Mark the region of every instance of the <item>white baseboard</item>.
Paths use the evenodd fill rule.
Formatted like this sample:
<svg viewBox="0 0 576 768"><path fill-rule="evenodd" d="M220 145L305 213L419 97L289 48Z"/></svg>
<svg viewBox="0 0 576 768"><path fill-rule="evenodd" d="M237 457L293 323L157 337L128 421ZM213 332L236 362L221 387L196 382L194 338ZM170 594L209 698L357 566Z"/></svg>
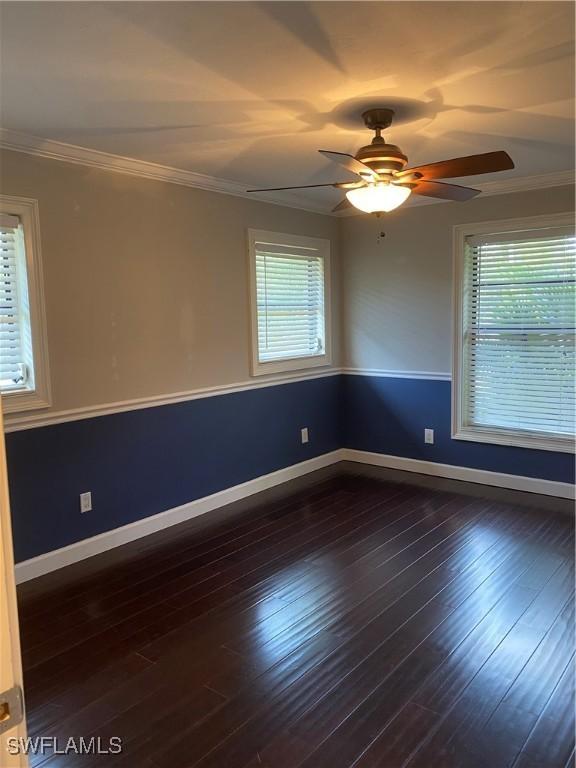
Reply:
<svg viewBox="0 0 576 768"><path fill-rule="evenodd" d="M342 460L342 450L336 450L223 490L110 531L105 532L22 562L15 566L16 583L22 583L103 552L204 514L231 503L338 462Z"/></svg>
<svg viewBox="0 0 576 768"><path fill-rule="evenodd" d="M283 483L344 460L429 475L572 499L575 497L575 488L571 484L432 462L351 449L340 449L303 462L293 465L146 518L19 563L15 568L17 584L24 582L159 531Z"/></svg>
<svg viewBox="0 0 576 768"><path fill-rule="evenodd" d="M575 486L568 483L470 468L402 457L352 449L341 449L343 460L379 466L394 469L494 486L516 490L571 499L575 499Z"/></svg>

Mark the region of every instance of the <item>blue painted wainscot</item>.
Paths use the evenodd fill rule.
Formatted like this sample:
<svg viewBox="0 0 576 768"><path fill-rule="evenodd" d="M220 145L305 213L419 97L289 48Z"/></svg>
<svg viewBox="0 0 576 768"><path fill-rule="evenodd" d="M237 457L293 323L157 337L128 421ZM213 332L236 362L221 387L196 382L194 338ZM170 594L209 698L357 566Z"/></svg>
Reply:
<svg viewBox="0 0 576 768"><path fill-rule="evenodd" d="M341 376L328 376L192 400L8 433L6 437L15 552L15 560L19 562L183 504L268 473L335 450L340 446ZM92 490L93 512L79 514L79 493ZM309 426L311 441L305 445L300 444L300 427Z"/></svg>
<svg viewBox="0 0 576 768"><path fill-rule="evenodd" d="M343 447L478 469L570 483L574 483L574 456L570 454L456 440L451 439L451 382L440 380L396 378L364 375L343 375ZM429 445L423 441L424 426L435 430L435 445Z"/></svg>
<svg viewBox="0 0 576 768"><path fill-rule="evenodd" d="M158 513L342 447L562 482L574 483L574 457L569 454L451 440L451 385L450 381L351 375L334 375L236 392L8 433L6 437L16 562L22 561ZM92 490L94 512L79 514L79 493ZM426 445L423 441L424 426L435 429L435 445ZM309 426L311 441L304 446L300 441L300 427Z"/></svg>

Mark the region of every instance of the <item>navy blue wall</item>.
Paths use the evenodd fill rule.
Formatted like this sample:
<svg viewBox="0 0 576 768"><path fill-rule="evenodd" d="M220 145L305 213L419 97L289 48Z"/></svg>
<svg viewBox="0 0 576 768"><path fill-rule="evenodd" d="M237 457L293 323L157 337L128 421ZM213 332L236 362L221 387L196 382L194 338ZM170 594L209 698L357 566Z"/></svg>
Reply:
<svg viewBox="0 0 576 768"><path fill-rule="evenodd" d="M6 435L15 550L18 562L146 517L290 465L344 447L565 482L574 482L574 464L572 455L452 440L450 436L450 382L440 381L344 375L285 384L15 432ZM79 493L92 490L93 512L79 514ZM423 441L424 426L435 429L435 445L426 445ZM300 443L300 427L309 426L311 441L306 446Z"/></svg>
<svg viewBox="0 0 576 768"><path fill-rule="evenodd" d="M339 416L341 377L335 376L285 384L10 433L6 435L15 553L18 562L154 514L338 448L341 443ZM93 512L79 514L79 493L92 490ZM303 446L300 441L300 427L309 426L310 442Z"/></svg>
<svg viewBox="0 0 576 768"><path fill-rule="evenodd" d="M574 457L570 454L486 444L451 439L451 382L443 381L347 375L343 377L343 447L473 468L574 483ZM435 445L428 445L423 442L424 427L435 429Z"/></svg>

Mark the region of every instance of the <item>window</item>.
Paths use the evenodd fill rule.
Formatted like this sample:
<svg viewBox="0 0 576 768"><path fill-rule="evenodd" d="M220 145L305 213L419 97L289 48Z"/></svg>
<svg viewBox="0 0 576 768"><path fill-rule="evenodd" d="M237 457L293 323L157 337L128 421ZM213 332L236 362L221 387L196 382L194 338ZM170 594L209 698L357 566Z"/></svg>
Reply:
<svg viewBox="0 0 576 768"><path fill-rule="evenodd" d="M4 413L45 407L50 404L46 338L43 301L37 201L0 195L0 388Z"/></svg>
<svg viewBox="0 0 576 768"><path fill-rule="evenodd" d="M329 241L320 239L249 230L251 285L253 358L252 373L258 375L330 364L329 309Z"/></svg>
<svg viewBox="0 0 576 768"><path fill-rule="evenodd" d="M575 320L576 240L570 216L559 216L455 227L456 289L456 322L453 388L453 438L562 451L573 451L575 419Z"/></svg>

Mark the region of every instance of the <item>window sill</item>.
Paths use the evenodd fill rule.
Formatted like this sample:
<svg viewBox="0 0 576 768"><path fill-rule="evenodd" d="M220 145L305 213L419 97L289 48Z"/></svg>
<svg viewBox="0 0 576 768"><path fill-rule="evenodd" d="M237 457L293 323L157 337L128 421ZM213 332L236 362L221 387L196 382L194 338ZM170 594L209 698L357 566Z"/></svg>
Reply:
<svg viewBox="0 0 576 768"><path fill-rule="evenodd" d="M273 360L266 362L261 362L253 361L252 370L252 376L258 376L293 371L306 370L312 368L331 365L331 355L327 354L294 358L279 360Z"/></svg>
<svg viewBox="0 0 576 768"><path fill-rule="evenodd" d="M3 414L17 413L25 411L41 409L50 407L51 403L48 397L44 396L39 391L31 391L22 390L18 391L8 391L1 393L2 408Z"/></svg>
<svg viewBox="0 0 576 768"><path fill-rule="evenodd" d="M567 453L575 453L575 443L574 439L557 436L548 437L540 434L529 434L510 431L485 429L477 427L463 427L452 433L452 439L508 446Z"/></svg>

